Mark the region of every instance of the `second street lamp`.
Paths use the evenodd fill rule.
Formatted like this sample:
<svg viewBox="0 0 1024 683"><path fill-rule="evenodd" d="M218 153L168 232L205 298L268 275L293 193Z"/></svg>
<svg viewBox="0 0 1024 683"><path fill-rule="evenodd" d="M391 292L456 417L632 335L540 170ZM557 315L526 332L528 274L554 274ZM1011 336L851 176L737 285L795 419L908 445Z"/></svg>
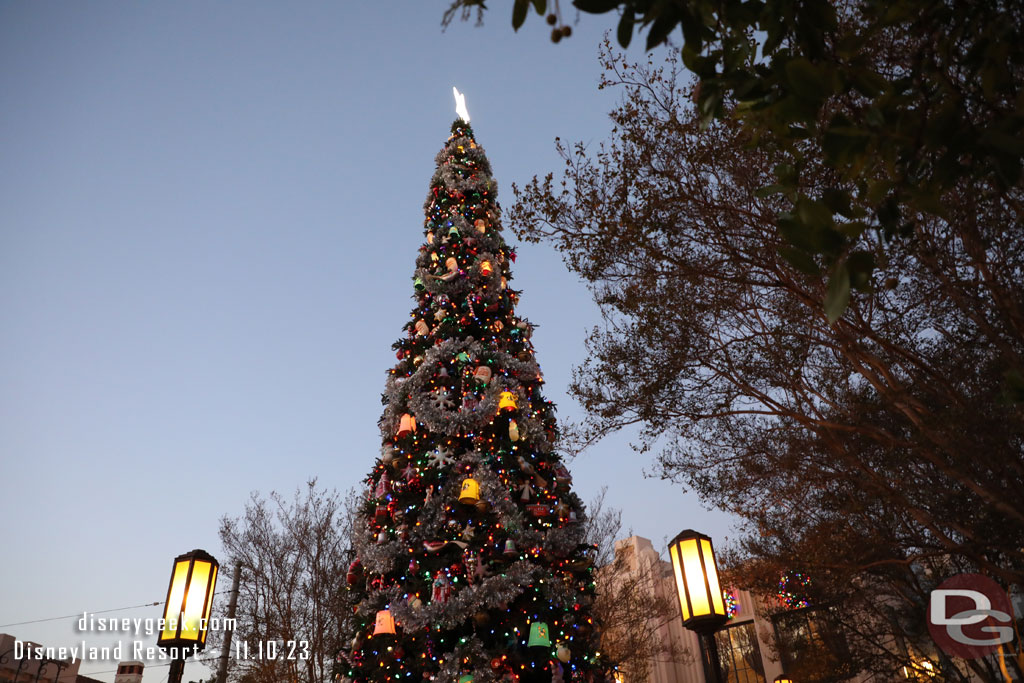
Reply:
<svg viewBox="0 0 1024 683"><path fill-rule="evenodd" d="M164 611L162 628L156 643L174 658L168 676L168 683L180 683L186 656L200 653L204 648L219 564L213 556L202 550L197 549L175 557Z"/></svg>
<svg viewBox="0 0 1024 683"><path fill-rule="evenodd" d="M709 668L716 683L723 682L717 646L714 634L728 619L710 537L692 530L681 531L669 544L669 552L679 600L683 626L695 632L705 640L705 647L701 649L708 655L704 665Z"/></svg>

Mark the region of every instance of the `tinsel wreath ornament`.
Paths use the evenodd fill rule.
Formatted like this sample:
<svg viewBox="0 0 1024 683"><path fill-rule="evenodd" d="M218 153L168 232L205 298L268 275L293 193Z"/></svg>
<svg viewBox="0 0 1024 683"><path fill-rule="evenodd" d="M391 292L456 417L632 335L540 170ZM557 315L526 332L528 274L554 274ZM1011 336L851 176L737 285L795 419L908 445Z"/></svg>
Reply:
<svg viewBox="0 0 1024 683"><path fill-rule="evenodd" d="M556 407L542 396L543 377L535 358L530 324L515 310L521 294L510 286L515 253L504 238L490 165L470 126L464 103L438 156L424 207L425 217L410 290L414 303L402 336L394 345L397 362L387 373L380 426L383 446L365 481L367 493L351 528L355 556L346 580L356 608L346 640L353 643L343 676L355 683L455 683L461 679L481 683L604 683L612 666L600 653L591 611L595 596L595 571L584 538L585 511L557 447Z"/></svg>

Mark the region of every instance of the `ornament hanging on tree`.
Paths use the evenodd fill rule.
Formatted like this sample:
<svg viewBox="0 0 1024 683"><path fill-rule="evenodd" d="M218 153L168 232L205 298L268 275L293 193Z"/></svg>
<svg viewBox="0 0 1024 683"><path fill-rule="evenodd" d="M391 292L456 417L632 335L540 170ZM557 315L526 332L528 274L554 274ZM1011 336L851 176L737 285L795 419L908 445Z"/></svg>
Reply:
<svg viewBox="0 0 1024 683"><path fill-rule="evenodd" d="M517 404L514 393L508 391L502 391L499 396L499 412L508 411L513 411L517 409Z"/></svg>
<svg viewBox="0 0 1024 683"><path fill-rule="evenodd" d="M489 367L481 365L476 368L474 372L474 379L479 382L485 385L488 384L492 376L492 372Z"/></svg>
<svg viewBox="0 0 1024 683"><path fill-rule="evenodd" d="M459 502L468 505L474 505L480 500L479 491L479 483L471 477L467 477L462 484L459 498Z"/></svg>
<svg viewBox="0 0 1024 683"><path fill-rule="evenodd" d="M416 431L416 422L414 417L410 413L406 413L401 416L399 428L396 434L397 437L401 438L409 435Z"/></svg>
<svg viewBox="0 0 1024 683"><path fill-rule="evenodd" d="M388 609L377 611L373 636L390 635L396 635L394 618Z"/></svg>
<svg viewBox="0 0 1024 683"><path fill-rule="evenodd" d="M551 643L548 626L545 622L535 621L530 624L529 639L527 645L529 647L550 647Z"/></svg>
<svg viewBox="0 0 1024 683"><path fill-rule="evenodd" d="M361 561L357 558L350 563L346 576L346 581L350 586L354 586L362 580L363 576Z"/></svg>
<svg viewBox="0 0 1024 683"><path fill-rule="evenodd" d="M451 595L451 585L447 575L440 569L436 574L432 586L431 603L446 603L449 599Z"/></svg>
<svg viewBox="0 0 1024 683"><path fill-rule="evenodd" d="M377 483L375 490L375 497L379 499L385 498L391 491L391 480L386 470L381 476Z"/></svg>

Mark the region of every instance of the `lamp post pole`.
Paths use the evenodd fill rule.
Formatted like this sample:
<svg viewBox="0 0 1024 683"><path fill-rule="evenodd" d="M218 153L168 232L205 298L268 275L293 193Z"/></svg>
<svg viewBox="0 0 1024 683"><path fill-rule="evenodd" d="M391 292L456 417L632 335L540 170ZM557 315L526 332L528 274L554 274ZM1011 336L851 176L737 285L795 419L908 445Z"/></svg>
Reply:
<svg viewBox="0 0 1024 683"><path fill-rule="evenodd" d="M228 626L225 630L221 656L217 676L217 683L226 683L227 670L233 634L233 627L231 627L236 613L237 601L239 590L241 573L243 565L239 561L235 566L235 570L233 578L228 608L227 621Z"/></svg>
<svg viewBox="0 0 1024 683"><path fill-rule="evenodd" d="M171 663L168 675L168 683L181 683L184 669L185 659L183 658L174 658Z"/></svg>
<svg viewBox="0 0 1024 683"><path fill-rule="evenodd" d="M724 678L720 663L720 659L714 631L699 636L704 640L705 647L703 648L706 654L705 665L705 671L710 670L711 677L715 683L724 683Z"/></svg>

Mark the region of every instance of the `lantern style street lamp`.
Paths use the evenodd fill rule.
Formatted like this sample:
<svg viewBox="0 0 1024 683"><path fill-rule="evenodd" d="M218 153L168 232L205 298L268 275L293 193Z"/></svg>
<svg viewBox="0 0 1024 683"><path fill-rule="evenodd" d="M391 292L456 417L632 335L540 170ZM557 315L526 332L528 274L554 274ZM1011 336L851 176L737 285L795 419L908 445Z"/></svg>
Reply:
<svg viewBox="0 0 1024 683"><path fill-rule="evenodd" d="M186 656L200 653L205 647L209 620L219 564L213 556L203 550L198 549L175 557L163 617L162 628L156 643L174 658L168 676L168 683L180 683Z"/></svg>
<svg viewBox="0 0 1024 683"><path fill-rule="evenodd" d="M784 672L778 676L774 679L774 683L793 683L793 679Z"/></svg>
<svg viewBox="0 0 1024 683"><path fill-rule="evenodd" d="M714 634L727 621L728 616L718 575L711 538L694 530L686 530L679 533L669 544L669 552L677 589L683 625L703 638L706 646L701 650L708 655L704 665L710 668L715 682L722 683L722 676L717 645Z"/></svg>

